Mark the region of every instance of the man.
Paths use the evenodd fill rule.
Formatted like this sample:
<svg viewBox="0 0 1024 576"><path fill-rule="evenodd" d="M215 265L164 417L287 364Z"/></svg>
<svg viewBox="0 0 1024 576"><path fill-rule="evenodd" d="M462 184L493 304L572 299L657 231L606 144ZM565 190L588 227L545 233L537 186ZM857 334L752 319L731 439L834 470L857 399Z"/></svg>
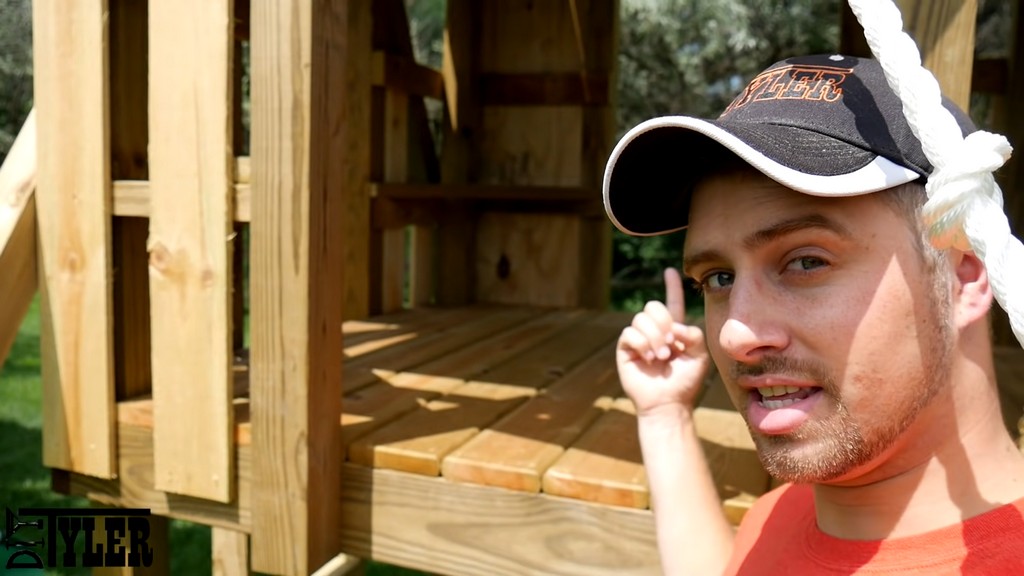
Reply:
<svg viewBox="0 0 1024 576"><path fill-rule="evenodd" d="M628 234L649 235L687 228L682 269L703 290L706 331L683 323L684 307L680 275L666 271L667 303L650 302L621 334L616 357L623 386L636 405L642 450L650 481L661 559L666 574L1024 574L1024 460L1003 425L994 375L988 313L993 298L987 270L974 253L932 248L918 216L930 167L876 61L836 55L794 58L776 64L755 78L716 121L671 116L648 121L627 134L612 153L605 176L605 204L611 220ZM759 499L735 535L725 519L691 417L710 360L716 364L731 399L746 420L766 470L786 484ZM965 134L974 130L964 113L947 104Z"/></svg>

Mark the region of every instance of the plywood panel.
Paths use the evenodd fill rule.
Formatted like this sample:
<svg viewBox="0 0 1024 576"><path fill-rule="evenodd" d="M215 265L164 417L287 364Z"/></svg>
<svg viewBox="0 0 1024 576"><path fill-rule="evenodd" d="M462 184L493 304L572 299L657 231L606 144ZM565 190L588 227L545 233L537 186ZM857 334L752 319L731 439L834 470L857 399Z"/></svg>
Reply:
<svg viewBox="0 0 1024 576"><path fill-rule="evenodd" d="M39 229L40 286L42 295L41 329L43 394L44 465L109 478L115 471L114 385L111 287L110 220L109 118L106 1L95 0L67 3L60 0L39 0L33 3L34 96L38 134L37 208Z"/></svg>
<svg viewBox="0 0 1024 576"><path fill-rule="evenodd" d="M528 304L544 306L578 306L580 220L572 215L485 213L479 223L476 262L477 294L481 300L490 302Z"/></svg>
<svg viewBox="0 0 1024 576"><path fill-rule="evenodd" d="M37 166L36 157L37 149L35 112L31 111L0 169L0 270L4 271L0 276L0 296L4 303L0 308L0 367L2 367L33 297L38 283L37 275L35 190Z"/></svg>
<svg viewBox="0 0 1024 576"><path fill-rule="evenodd" d="M159 489L226 502L232 497L231 344L231 201L233 157L232 93L233 0L195 1L150 4L150 169L151 204L149 248L155 414L156 485Z"/></svg>
<svg viewBox="0 0 1024 576"><path fill-rule="evenodd" d="M618 398L613 405L545 474L543 480L543 489L545 493L608 504L647 509L649 505L649 493L646 474L641 458L634 407L628 398Z"/></svg>

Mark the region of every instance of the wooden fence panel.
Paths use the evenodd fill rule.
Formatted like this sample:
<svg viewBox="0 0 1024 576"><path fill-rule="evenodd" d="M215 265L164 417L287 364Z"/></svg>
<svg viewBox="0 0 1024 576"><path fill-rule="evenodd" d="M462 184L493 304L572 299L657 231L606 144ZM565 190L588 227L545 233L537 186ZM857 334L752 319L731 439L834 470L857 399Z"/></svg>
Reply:
<svg viewBox="0 0 1024 576"><path fill-rule="evenodd" d="M152 318L155 475L157 489L224 502L230 501L233 492L231 350L231 282L233 158L232 96L233 0L190 0L150 3L150 171L151 204L149 248L151 313Z"/></svg>

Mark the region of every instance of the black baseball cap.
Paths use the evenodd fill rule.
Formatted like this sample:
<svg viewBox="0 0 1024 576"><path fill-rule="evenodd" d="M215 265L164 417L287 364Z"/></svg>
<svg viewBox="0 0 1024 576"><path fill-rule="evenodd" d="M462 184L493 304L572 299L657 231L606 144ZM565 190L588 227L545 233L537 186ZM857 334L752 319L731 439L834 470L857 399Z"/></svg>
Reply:
<svg viewBox="0 0 1024 576"><path fill-rule="evenodd" d="M618 142L607 163L603 184L604 205L610 220L625 233L639 236L658 235L687 227L690 196L696 183L725 157L735 156L790 189L816 196L855 196L885 189L918 179L923 182L933 169L905 119L901 101L888 84L879 63L874 59L828 54L790 58L776 63L757 75L716 120L677 116L658 117L637 125ZM976 130L969 117L946 98L942 104L953 114L964 136Z"/></svg>

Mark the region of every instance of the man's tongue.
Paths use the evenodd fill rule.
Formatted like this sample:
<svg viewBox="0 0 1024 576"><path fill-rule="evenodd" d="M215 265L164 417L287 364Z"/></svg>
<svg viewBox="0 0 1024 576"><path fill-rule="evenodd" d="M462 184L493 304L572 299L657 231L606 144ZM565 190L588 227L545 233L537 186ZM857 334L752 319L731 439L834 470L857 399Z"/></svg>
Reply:
<svg viewBox="0 0 1024 576"><path fill-rule="evenodd" d="M821 396L821 388L800 387L794 391L787 391L781 394L765 395L758 391L753 392L755 401L751 403L749 411L749 419L753 428L764 434L783 434L791 432L805 422L809 417L809 413Z"/></svg>

